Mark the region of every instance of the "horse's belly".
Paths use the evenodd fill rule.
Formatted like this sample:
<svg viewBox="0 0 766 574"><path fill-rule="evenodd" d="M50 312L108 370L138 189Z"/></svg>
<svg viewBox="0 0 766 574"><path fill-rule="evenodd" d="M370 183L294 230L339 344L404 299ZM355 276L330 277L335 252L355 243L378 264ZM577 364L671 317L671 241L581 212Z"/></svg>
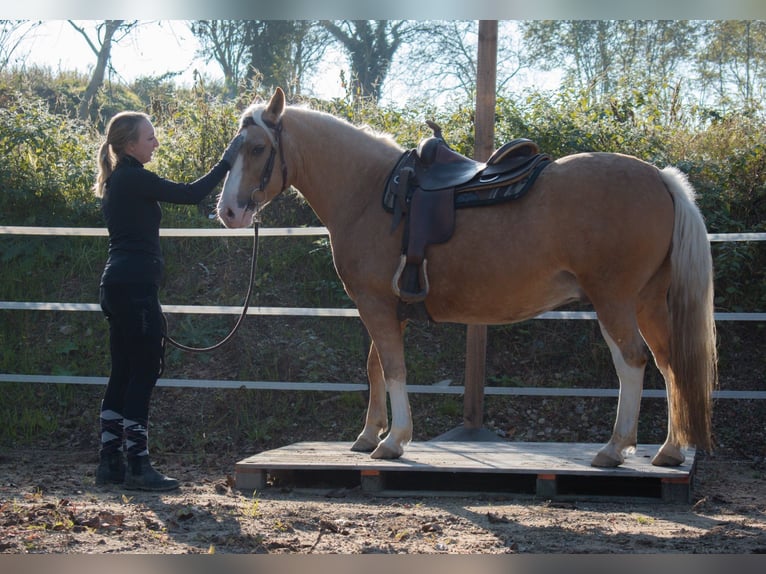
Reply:
<svg viewBox="0 0 766 574"><path fill-rule="evenodd" d="M501 273L483 274L468 263L460 274L451 274L452 281L429 272L431 288L425 305L434 321L473 324L506 324L526 320L570 302L582 299L582 292L574 276L564 270L513 276Z"/></svg>

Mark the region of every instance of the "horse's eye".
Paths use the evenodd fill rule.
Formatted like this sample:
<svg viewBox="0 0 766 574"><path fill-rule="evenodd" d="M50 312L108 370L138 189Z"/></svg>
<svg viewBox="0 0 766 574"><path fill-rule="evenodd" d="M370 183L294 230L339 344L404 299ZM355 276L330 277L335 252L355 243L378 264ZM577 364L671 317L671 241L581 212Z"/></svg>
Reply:
<svg viewBox="0 0 766 574"><path fill-rule="evenodd" d="M252 152L253 155L260 155L264 152L265 148L265 146L261 145L257 145L253 147Z"/></svg>

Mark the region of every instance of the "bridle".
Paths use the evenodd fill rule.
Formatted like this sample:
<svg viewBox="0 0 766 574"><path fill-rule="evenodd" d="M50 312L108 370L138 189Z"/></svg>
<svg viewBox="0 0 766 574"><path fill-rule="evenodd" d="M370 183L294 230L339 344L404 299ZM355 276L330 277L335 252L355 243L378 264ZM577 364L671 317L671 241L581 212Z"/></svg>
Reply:
<svg viewBox="0 0 766 574"><path fill-rule="evenodd" d="M284 191L287 178L287 168L284 157L281 134L282 134L282 123L281 119L275 124L262 120L265 126L272 130L273 137L271 151L262 173L259 185L251 191L249 199L245 209L256 213L256 203L254 197L257 192L265 190L271 178L274 167L277 151L280 157L282 182L280 192ZM243 123L243 128L255 125L257 125L253 118L246 118Z"/></svg>

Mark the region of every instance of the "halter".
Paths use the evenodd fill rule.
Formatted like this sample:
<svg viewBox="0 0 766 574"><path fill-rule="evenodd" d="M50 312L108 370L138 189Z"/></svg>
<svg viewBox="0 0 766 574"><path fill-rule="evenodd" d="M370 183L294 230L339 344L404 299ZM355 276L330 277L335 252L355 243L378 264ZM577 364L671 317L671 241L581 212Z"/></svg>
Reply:
<svg viewBox="0 0 766 574"><path fill-rule="evenodd" d="M253 189L245 209L256 212L256 204L254 198L256 192L265 190L265 189L271 178L274 166L276 153L279 152L281 167L282 182L280 192L284 191L287 174L287 167L284 158L281 135L282 131L282 123L281 119L275 124L268 123L261 118L265 126L272 130L273 135L271 152L263 170L259 186ZM252 118L248 118L242 126L257 125Z"/></svg>

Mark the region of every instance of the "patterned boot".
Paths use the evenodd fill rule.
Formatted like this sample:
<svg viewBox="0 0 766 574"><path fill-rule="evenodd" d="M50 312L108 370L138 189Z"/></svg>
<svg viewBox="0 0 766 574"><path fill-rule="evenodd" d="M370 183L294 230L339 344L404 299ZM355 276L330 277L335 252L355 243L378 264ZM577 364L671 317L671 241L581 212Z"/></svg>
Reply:
<svg viewBox="0 0 766 574"><path fill-rule="evenodd" d="M158 491L165 491L177 489L179 486L179 481L173 478L167 477L153 468L148 455L140 456L128 457L127 465L125 476L124 488L131 490Z"/></svg>
<svg viewBox="0 0 766 574"><path fill-rule="evenodd" d="M109 453L99 452L100 459L96 472L95 485L123 484L126 466L124 454L121 450L116 452Z"/></svg>
<svg viewBox="0 0 766 574"><path fill-rule="evenodd" d="M179 487L179 481L164 475L153 468L150 462L148 448L148 433L146 424L136 421L124 419L127 451L127 466L125 470L124 488L131 490L160 491L174 490Z"/></svg>

